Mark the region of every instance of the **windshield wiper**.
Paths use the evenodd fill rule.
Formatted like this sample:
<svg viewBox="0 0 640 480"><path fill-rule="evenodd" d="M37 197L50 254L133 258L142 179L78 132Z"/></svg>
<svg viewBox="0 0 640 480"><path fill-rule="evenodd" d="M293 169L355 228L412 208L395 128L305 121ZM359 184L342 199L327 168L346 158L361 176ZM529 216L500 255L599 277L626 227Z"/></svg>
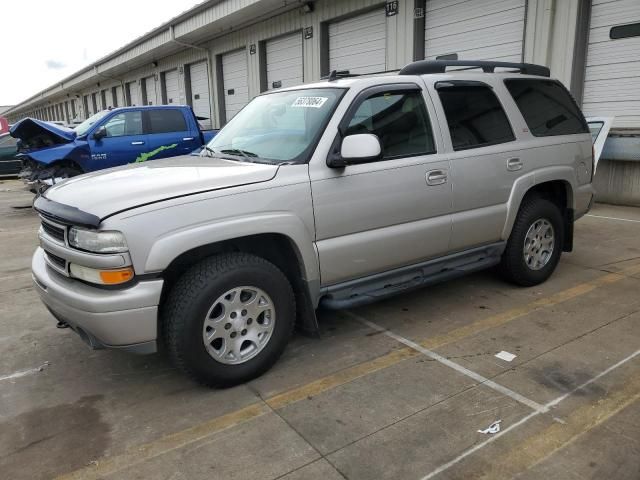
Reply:
<svg viewBox="0 0 640 480"><path fill-rule="evenodd" d="M239 154L246 158L252 157L253 158L258 157L258 155L252 152L240 149L225 149L220 151L220 153L230 154L233 155L237 155Z"/></svg>

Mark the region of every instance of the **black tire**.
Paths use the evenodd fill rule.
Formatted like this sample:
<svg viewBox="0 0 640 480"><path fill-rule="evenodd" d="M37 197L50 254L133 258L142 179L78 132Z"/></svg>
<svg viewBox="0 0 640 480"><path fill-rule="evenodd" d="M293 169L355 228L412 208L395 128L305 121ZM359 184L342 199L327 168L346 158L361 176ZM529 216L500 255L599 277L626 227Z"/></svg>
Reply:
<svg viewBox="0 0 640 480"><path fill-rule="evenodd" d="M499 269L504 278L511 282L521 286L533 286L542 283L548 279L555 269L559 261L563 245L564 231L564 224L562 214L558 206L549 200L536 196L529 196L524 199L519 211L500 263ZM529 228L539 219L545 219L552 225L554 232L554 244L552 253L544 266L537 270L531 268L525 260L524 251L525 240Z"/></svg>
<svg viewBox="0 0 640 480"><path fill-rule="evenodd" d="M166 348L173 363L195 381L209 387L228 387L253 379L268 370L279 358L291 337L295 323L295 300L292 288L286 276L274 265L259 257L244 253L228 253L210 257L196 264L181 276L170 292L162 308L163 331ZM207 352L202 335L205 318L215 300L229 290L241 286L253 286L261 289L271 297L277 313L271 336L260 352L242 364L226 364L218 361Z"/></svg>

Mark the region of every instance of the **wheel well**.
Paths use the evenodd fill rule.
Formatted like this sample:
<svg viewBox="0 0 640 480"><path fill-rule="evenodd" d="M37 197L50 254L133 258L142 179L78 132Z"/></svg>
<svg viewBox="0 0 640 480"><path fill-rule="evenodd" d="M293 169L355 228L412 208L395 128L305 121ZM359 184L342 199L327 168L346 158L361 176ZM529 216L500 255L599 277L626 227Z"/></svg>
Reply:
<svg viewBox="0 0 640 480"><path fill-rule="evenodd" d="M69 167L79 171L80 172L84 173L84 169L76 162L72 160L68 159L60 159L62 160L57 160L51 163L50 166L53 167Z"/></svg>
<svg viewBox="0 0 640 480"><path fill-rule="evenodd" d="M250 253L260 257L272 263L286 275L292 286L296 298L297 310L297 326L307 333L317 335L317 323L315 315L315 310L312 305L305 276L302 267L302 259L291 239L283 234L268 233L254 235L232 239L198 247L183 253L175 259L171 263L163 272L164 284L161 299L161 305L175 283L189 268L205 258L221 253L238 252Z"/></svg>
<svg viewBox="0 0 640 480"><path fill-rule="evenodd" d="M526 193L525 198L531 196L537 196L543 198L552 202L558 206L564 220L564 232L563 251L570 252L573 247L573 225L574 221L573 198L573 193L571 185L568 182L560 180L556 180L538 184L534 186Z"/></svg>

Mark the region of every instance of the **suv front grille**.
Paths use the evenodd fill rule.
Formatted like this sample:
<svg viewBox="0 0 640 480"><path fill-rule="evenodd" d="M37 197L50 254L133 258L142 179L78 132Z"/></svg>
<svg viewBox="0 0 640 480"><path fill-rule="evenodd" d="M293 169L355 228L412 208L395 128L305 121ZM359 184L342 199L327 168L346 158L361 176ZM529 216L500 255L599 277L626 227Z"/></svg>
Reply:
<svg viewBox="0 0 640 480"><path fill-rule="evenodd" d="M43 220L41 223L43 229L47 235L59 241L64 243L65 239L65 233L64 228L59 227L51 224Z"/></svg>
<svg viewBox="0 0 640 480"><path fill-rule="evenodd" d="M46 250L46 254L49 261L54 265L63 270L66 270L66 260L47 251Z"/></svg>

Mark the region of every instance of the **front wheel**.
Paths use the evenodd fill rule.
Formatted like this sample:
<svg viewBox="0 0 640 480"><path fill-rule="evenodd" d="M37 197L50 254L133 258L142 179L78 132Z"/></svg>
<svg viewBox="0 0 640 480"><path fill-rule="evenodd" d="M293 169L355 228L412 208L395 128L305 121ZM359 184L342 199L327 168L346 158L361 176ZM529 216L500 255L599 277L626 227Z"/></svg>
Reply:
<svg viewBox="0 0 640 480"><path fill-rule="evenodd" d="M175 364L191 377L200 383L210 386L226 387L247 381L258 376L270 368L282 353L291 336L295 322L295 303L293 291L287 278L276 266L259 257L242 253L230 253L207 258L194 266L181 277L173 288L163 308L163 316L165 340L171 358Z"/></svg>
<svg viewBox="0 0 640 480"><path fill-rule="evenodd" d="M501 260L500 269L505 279L522 286L533 286L546 281L556 268L560 258L564 235L564 226L561 212L557 205L550 201L539 197L529 197L523 201Z"/></svg>

